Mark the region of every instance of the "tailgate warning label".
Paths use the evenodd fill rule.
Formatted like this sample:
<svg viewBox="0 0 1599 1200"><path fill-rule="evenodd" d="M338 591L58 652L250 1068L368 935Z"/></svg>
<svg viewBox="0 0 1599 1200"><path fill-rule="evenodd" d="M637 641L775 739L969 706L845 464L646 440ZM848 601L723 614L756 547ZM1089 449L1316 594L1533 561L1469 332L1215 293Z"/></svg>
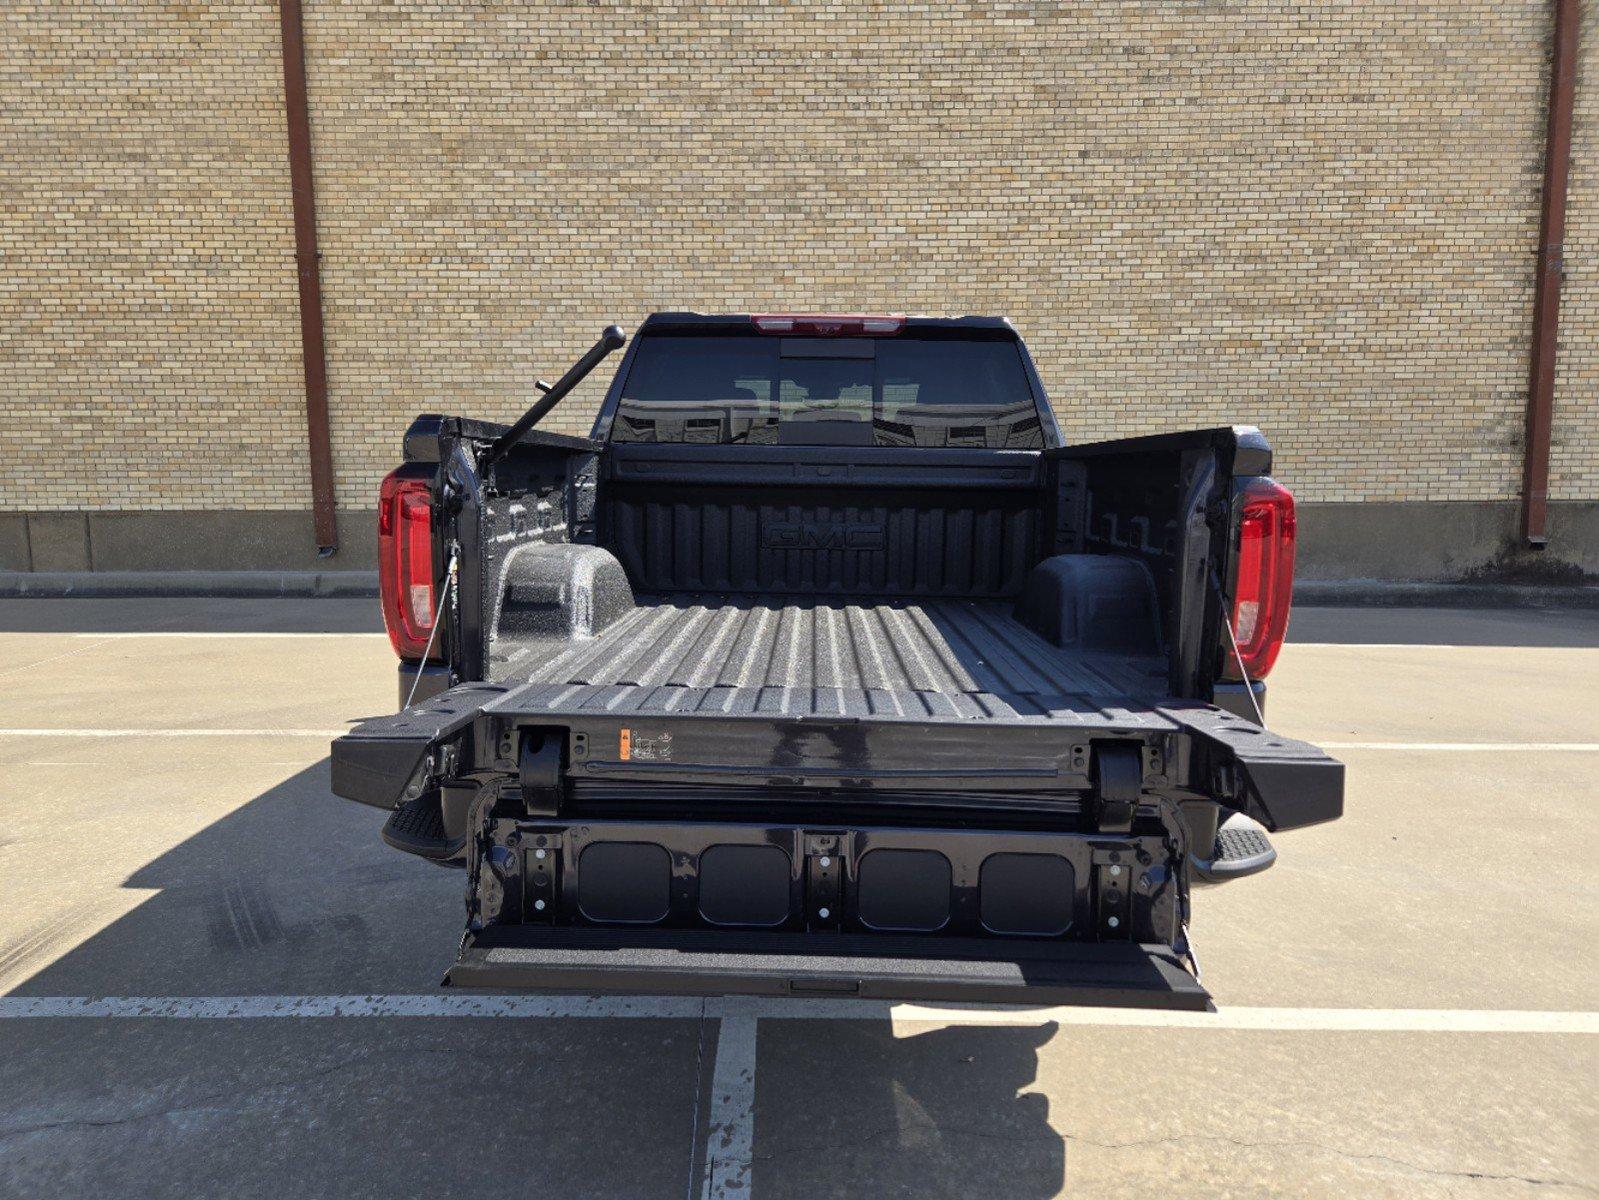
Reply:
<svg viewBox="0 0 1599 1200"><path fill-rule="evenodd" d="M670 762L672 758L672 736L670 732L648 735L623 726L619 736L619 757L621 761L653 761Z"/></svg>

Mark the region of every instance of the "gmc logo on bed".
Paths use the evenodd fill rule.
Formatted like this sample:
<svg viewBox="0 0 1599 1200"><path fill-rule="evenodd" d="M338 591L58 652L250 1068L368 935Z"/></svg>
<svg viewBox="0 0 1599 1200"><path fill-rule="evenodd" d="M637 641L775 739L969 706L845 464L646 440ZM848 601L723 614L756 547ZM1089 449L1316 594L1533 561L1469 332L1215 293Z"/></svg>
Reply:
<svg viewBox="0 0 1599 1200"><path fill-rule="evenodd" d="M836 550L881 551L887 546L883 525L876 523L817 522L769 523L763 531L762 543L764 548L790 550Z"/></svg>

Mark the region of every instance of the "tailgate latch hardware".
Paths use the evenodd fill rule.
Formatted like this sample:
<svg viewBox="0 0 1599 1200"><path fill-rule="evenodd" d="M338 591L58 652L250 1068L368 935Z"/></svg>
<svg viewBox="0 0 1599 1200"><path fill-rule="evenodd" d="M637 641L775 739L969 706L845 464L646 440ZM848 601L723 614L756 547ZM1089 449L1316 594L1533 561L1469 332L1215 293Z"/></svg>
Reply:
<svg viewBox="0 0 1599 1200"><path fill-rule="evenodd" d="M1092 816L1096 830L1103 833L1127 833L1131 831L1133 818L1142 788L1143 776L1143 758L1140 745L1132 742L1094 743L1092 750L1093 811Z"/></svg>
<svg viewBox="0 0 1599 1200"><path fill-rule="evenodd" d="M1100 940L1125 940L1130 937L1133 879L1136 868L1136 857L1131 847L1117 849L1100 846L1093 850L1092 859L1094 876L1095 910L1097 931Z"/></svg>
<svg viewBox="0 0 1599 1200"><path fill-rule="evenodd" d="M823 833L807 833L804 838L805 858L805 926L809 929L839 929L841 924L842 890L843 871L841 857L844 841L842 835Z"/></svg>
<svg viewBox="0 0 1599 1200"><path fill-rule="evenodd" d="M540 844L555 839L539 836L533 839L537 844L524 849L524 902L523 923L551 924L554 920L560 869L560 853L558 848Z"/></svg>
<svg viewBox="0 0 1599 1200"><path fill-rule="evenodd" d="M555 734L532 730L523 730L521 737L518 759L519 784L526 813L531 816L554 817L559 815L562 785L561 758L563 739Z"/></svg>

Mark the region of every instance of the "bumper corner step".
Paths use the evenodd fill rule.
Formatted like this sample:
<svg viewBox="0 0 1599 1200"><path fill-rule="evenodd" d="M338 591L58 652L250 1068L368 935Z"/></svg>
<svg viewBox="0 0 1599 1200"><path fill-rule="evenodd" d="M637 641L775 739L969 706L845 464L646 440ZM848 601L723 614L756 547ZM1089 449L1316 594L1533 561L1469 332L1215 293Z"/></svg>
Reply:
<svg viewBox="0 0 1599 1200"><path fill-rule="evenodd" d="M1199 882L1219 883L1260 873L1272 866L1278 855L1263 825L1247 815L1234 811L1220 823L1209 858L1203 859L1190 855L1191 864Z"/></svg>
<svg viewBox="0 0 1599 1200"><path fill-rule="evenodd" d="M381 833L383 840L392 847L433 861L444 862L456 858L464 851L467 838L453 839L447 838L438 792L430 791L398 807L392 812Z"/></svg>

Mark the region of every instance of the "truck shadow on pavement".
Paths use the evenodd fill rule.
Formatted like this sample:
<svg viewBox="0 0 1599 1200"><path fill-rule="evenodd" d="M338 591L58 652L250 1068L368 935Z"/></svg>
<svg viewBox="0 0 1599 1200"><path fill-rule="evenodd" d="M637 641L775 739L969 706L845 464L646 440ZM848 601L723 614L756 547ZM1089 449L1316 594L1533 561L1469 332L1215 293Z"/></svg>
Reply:
<svg viewBox="0 0 1599 1200"><path fill-rule="evenodd" d="M1065 1188L1065 1142L1048 1123L1049 1099L1040 1092L1026 1091L1038 1075L1038 1052L1057 1032L1056 1025L952 1027L899 1037L887 1021L770 1020L761 1022L754 1151L754 1193L760 1197L878 1197L892 1195L952 1197L1054 1197Z"/></svg>
<svg viewBox="0 0 1599 1200"><path fill-rule="evenodd" d="M35 1019L7 1022L7 1052L0 1056L0 1193L11 1195L361 1196L476 1193L485 1186L566 1197L698 1195L707 1048L716 1044L715 1019L273 1018L255 1019ZM0 977L15 996L176 996L434 993L461 932L463 875L403 857L379 842L382 814L332 797L326 759L294 774L131 873L123 886L151 892L138 906L63 952L93 918L92 896L0 952ZM1054 1027L958 1027L899 1037L884 1018L856 1020L762 1020L759 1028L754 1153L755 1192L766 1195L1056 1196L1064 1185L1065 1152L1042 1095L1025 1093ZM106 791L130 820L162 820L161 798Z"/></svg>

